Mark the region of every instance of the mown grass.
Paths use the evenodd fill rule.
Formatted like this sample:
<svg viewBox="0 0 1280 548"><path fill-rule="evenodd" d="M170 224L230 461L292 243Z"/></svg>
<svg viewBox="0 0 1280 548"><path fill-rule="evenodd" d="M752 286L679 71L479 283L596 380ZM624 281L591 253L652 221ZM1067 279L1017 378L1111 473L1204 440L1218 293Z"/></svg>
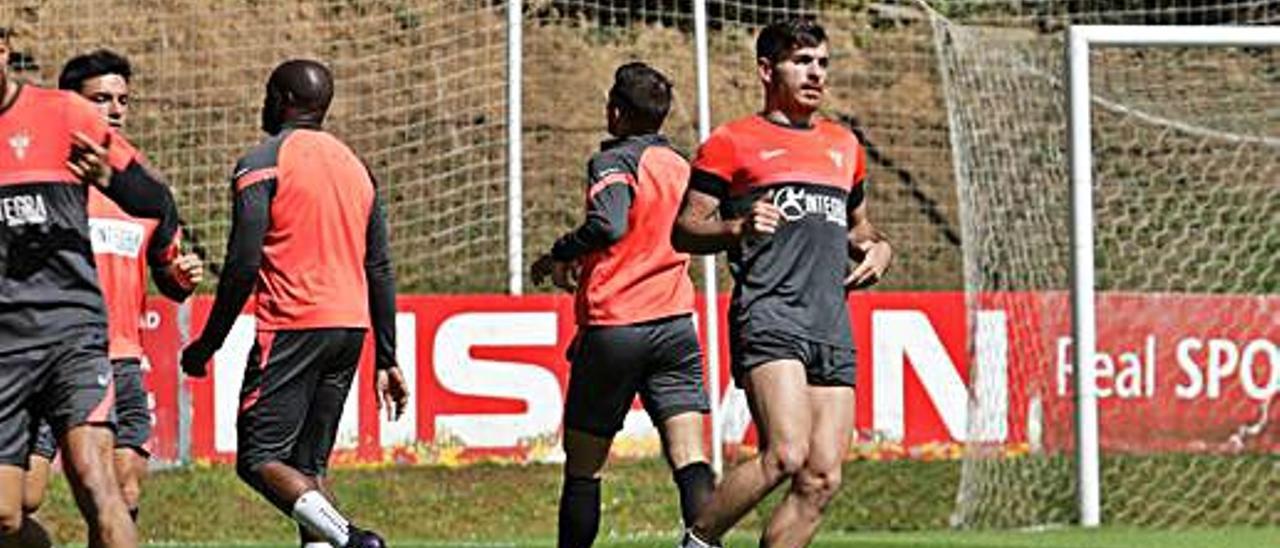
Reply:
<svg viewBox="0 0 1280 548"><path fill-rule="evenodd" d="M1002 531L947 531L956 500L961 461L852 461L845 466L845 488L828 509L821 546L1168 546L1280 546L1280 499L1274 458L1265 456L1228 458L1163 456L1104 460L1104 510L1108 523L1125 528L1085 531L1061 527L1033 533L1016 529L1032 518L1063 524L1074 520L1070 481L1030 472L1035 461L1050 469L1067 468L1064 460L1023 457L1016 474L992 478L992 489L1004 490L1003 499L993 498L989 506L1011 510L1014 502L1030 508L1021 523L975 513L975 522L1009 528ZM398 540L420 539L396 546L461 546L471 543L512 546L549 546L554 538L560 473L557 464L514 465L486 463L460 468L431 466L337 469L332 479L341 507L360 524ZM291 545L295 534L293 524L239 482L230 468L198 466L156 473L146 486L140 528L143 541L173 545ZM670 546L680 527L675 492L666 466L656 459L612 463L603 486L603 519L600 536L605 546ZM57 478L42 517L61 542L82 541L84 535L64 480ZM780 495L776 493L739 525L733 544L748 545Z"/></svg>

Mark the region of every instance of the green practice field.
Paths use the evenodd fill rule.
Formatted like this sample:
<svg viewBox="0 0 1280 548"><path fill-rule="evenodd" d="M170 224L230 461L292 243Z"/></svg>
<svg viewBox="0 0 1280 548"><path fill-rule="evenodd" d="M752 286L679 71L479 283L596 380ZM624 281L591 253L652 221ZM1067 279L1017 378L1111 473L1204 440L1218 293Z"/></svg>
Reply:
<svg viewBox="0 0 1280 548"><path fill-rule="evenodd" d="M1111 548L1146 547L1173 548L1251 548L1280 546L1280 528L1230 528L1176 531L1152 531L1104 528L1094 531L1071 529L1035 532L906 532L902 533L824 534L813 544L814 548ZM476 548L523 547L555 547L554 540L476 542L456 541L397 541L392 545L399 548L472 547ZM604 548L669 548L675 545L673 536L655 537L647 536L643 538L601 538L595 545ZM151 546L186 546L242 548L288 548L294 544L244 543L210 544L192 543L152 543ZM726 546L755 546L754 538L747 535L734 535L727 541Z"/></svg>
<svg viewBox="0 0 1280 548"><path fill-rule="evenodd" d="M556 465L479 464L456 469L437 466L339 468L331 481L344 510L361 525L381 532L395 547L554 546L560 470ZM845 466L845 488L832 504L817 547L967 548L1066 547L1219 548L1280 546L1280 527L1230 527L1179 530L1117 527L1088 531L1071 528L1051 528L1035 531L947 531L961 462L945 461L853 461ZM293 524L238 481L229 466L197 466L155 473L146 485L140 522L140 539L153 546L295 547ZM673 547L678 533L678 510L670 474L659 460L613 462L606 472L602 495L603 515L598 547ZM40 516L62 544L83 543L83 532L65 481L58 476ZM728 542L728 546L753 546L764 515L776 500L776 494L758 510L748 515ZM1161 492L1156 498L1176 495Z"/></svg>

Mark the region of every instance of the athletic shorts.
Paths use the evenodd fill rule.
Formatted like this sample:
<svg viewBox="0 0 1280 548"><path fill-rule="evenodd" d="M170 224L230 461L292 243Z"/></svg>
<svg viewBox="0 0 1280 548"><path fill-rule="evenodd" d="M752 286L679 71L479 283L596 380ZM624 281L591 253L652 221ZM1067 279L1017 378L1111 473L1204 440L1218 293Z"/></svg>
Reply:
<svg viewBox="0 0 1280 548"><path fill-rule="evenodd" d="M33 421L34 428L30 438L32 443L30 453L34 456L39 456L47 460L51 461L56 457L58 449L57 439L49 422L43 419L37 419Z"/></svg>
<svg viewBox="0 0 1280 548"><path fill-rule="evenodd" d="M708 413L710 408L702 380L702 355L693 323L688 315L622 326L593 326L580 329L569 351L571 369L565 407L565 427L602 437L613 437L622 427L626 416L637 393L655 425L675 415L686 412Z"/></svg>
<svg viewBox="0 0 1280 548"><path fill-rule="evenodd" d="M143 382L143 374L140 360L135 357L112 360L116 389L115 405L117 420L117 432L115 444L116 449L126 448L132 449L144 457L150 457L149 442L152 429L152 418L148 400L148 393Z"/></svg>
<svg viewBox="0 0 1280 548"><path fill-rule="evenodd" d="M797 360L804 364L808 384L812 386L855 386L856 355L854 350L809 340L783 332L766 331L754 333L749 337L739 336L736 332L731 335L731 372L737 385L745 387L745 378L750 370L760 365L777 360Z"/></svg>
<svg viewBox="0 0 1280 548"><path fill-rule="evenodd" d="M42 417L48 421L53 434L57 436L75 426L92 423L114 427L114 385L111 365L107 358L106 336L103 330L85 329L69 333L53 345L0 356L0 463L25 467L32 444L31 436L39 430L34 421Z"/></svg>
<svg viewBox="0 0 1280 548"><path fill-rule="evenodd" d="M365 329L341 328L260 331L248 358L241 390L237 424L238 444L238 466L252 470L264 463L275 461L282 462L310 476L321 476L325 474L346 398L355 376L365 337Z"/></svg>
<svg viewBox="0 0 1280 548"><path fill-rule="evenodd" d="M152 426L150 409L148 403L148 395L144 386L140 360L135 358L112 359L115 388L116 435L115 448L130 448L146 458L150 456L148 443ZM49 422L43 419L33 421L31 453L52 461L58 452L57 439Z"/></svg>

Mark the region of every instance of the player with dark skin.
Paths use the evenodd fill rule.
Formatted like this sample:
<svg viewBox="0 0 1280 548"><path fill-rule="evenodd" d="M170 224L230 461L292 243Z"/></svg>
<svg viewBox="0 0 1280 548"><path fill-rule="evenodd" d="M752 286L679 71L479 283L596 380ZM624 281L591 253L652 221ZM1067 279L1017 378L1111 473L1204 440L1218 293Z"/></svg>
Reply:
<svg viewBox="0 0 1280 548"><path fill-rule="evenodd" d="M757 75L765 93L761 112L723 126L700 149L694 176L672 236L677 249L699 254L729 250L736 264L735 310L730 311L735 349L735 380L745 389L760 435L761 451L726 474L711 501L680 544L685 548L716 546L723 535L775 488L789 480L790 485L761 532L760 547L795 547L808 545L817 530L824 510L841 486L841 467L852 439L854 419L853 356L844 292L877 283L891 263L892 249L884 235L870 223L864 196L865 154L849 131L816 115L826 91L829 53L824 30L812 21L789 21L766 26L757 44ZM751 298L738 305L739 295L751 291ZM809 338L815 330L823 332L823 339ZM849 269L845 255L858 263ZM814 209L803 204L829 205ZM697 185L700 176L709 183Z"/></svg>
<svg viewBox="0 0 1280 548"><path fill-rule="evenodd" d="M286 178L286 170L271 166L238 168L234 178L237 195L236 216L216 300L202 335L183 352L182 367L189 375L204 377L206 364L221 345L235 316L253 291L265 291L258 281L260 261L265 273L267 257L261 242L278 221L269 202L292 185L310 183ZM284 458L272 453L250 463L243 447L238 455L237 470L243 479L287 515L297 520L303 545L330 543L351 546L382 546L380 537L353 526L331 506L333 499L324 482L323 466L329 455L296 457L308 442L298 440L294 432L292 456ZM332 148L314 149L317 159L332 160L333 150L340 150L338 159L348 166L359 161L342 145L320 130L335 89L328 69L315 61L297 60L283 63L270 75L261 112L261 127L270 137L243 162L261 161L263 150L296 150L316 141ZM368 311L364 326L371 315L377 350L376 401L394 419L401 415L407 402L407 386L394 360L394 281L391 277L389 257L385 257L385 222L375 196L376 221L368 225L380 240L378 266L371 266L369 255L362 259L369 281ZM287 397L298 381L283 381L279 391L260 387L242 403L241 428L255 429L245 420L278 421L270 416L281 407L265 407L269 391L273 397ZM295 405L311 409L306 413L323 413L335 431L342 403L311 401L284 402L283 410ZM265 360L278 352L285 357L280 341L295 329L284 323L269 331L278 343L261 351ZM360 187L362 192L372 192L372 183L342 179L336 189ZM328 367L326 360L305 359L299 366L312 369ZM340 396L344 400L354 368L352 361ZM325 432L316 446L331 445L333 432ZM247 198L270 183L276 190ZM300 327L293 334L331 325L323 324ZM242 213L259 207L263 218ZM361 165L356 178L371 177ZM286 152L272 152L269 156L283 158ZM257 414L246 420L246 408ZM336 328L357 324L332 324ZM264 275L281 276L277 270ZM271 370L264 361L260 368ZM363 328L357 340L363 340Z"/></svg>

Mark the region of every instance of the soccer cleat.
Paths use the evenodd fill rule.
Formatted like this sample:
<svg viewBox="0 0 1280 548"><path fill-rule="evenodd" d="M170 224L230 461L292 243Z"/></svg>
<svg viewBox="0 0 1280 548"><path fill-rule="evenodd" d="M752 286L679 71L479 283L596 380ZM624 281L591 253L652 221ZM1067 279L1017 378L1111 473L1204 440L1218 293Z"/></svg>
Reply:
<svg viewBox="0 0 1280 548"><path fill-rule="evenodd" d="M686 529L677 547L678 548L723 548L723 546L717 543L711 543L704 541L696 536L691 529Z"/></svg>
<svg viewBox="0 0 1280 548"><path fill-rule="evenodd" d="M372 531L364 530L350 525L348 532L348 541L343 548L386 548L386 543L378 534Z"/></svg>

